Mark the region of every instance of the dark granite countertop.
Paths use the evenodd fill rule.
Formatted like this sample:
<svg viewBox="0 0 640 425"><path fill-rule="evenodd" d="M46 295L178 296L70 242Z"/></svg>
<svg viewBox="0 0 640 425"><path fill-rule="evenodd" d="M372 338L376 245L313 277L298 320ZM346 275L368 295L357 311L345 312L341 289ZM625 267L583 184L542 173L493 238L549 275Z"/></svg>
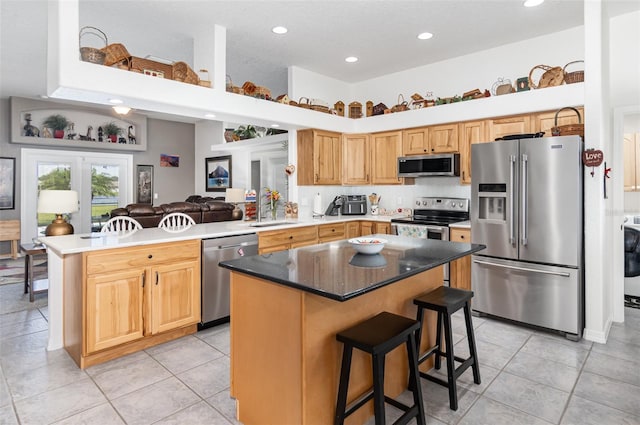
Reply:
<svg viewBox="0 0 640 425"><path fill-rule="evenodd" d="M391 235L372 235L388 241L381 253L373 255L358 254L346 240L327 243L261 255L251 256L220 262L222 267L336 300L345 301L398 281L484 249L484 245L402 237Z"/></svg>

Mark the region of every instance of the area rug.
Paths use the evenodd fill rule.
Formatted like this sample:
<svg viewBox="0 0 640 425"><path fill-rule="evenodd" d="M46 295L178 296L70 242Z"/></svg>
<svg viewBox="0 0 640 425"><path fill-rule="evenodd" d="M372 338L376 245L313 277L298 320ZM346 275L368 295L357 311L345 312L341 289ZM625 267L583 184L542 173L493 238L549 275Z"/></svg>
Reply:
<svg viewBox="0 0 640 425"><path fill-rule="evenodd" d="M637 308L640 309L640 297L625 295L625 307Z"/></svg>
<svg viewBox="0 0 640 425"><path fill-rule="evenodd" d="M24 258L19 258L15 260L11 259L6 259L0 260L0 285L16 283L20 283L24 284L24 265L25 261ZM46 257L37 257L33 259L33 278L36 279L47 278L47 261Z"/></svg>

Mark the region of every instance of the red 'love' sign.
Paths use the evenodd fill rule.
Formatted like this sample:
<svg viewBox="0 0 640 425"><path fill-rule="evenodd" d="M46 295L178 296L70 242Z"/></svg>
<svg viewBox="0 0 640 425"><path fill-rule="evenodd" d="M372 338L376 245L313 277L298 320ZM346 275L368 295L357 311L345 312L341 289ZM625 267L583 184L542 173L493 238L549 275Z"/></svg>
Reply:
<svg viewBox="0 0 640 425"><path fill-rule="evenodd" d="M593 167L598 166L602 164L604 156L602 150L589 149L584 151L582 155L583 164L586 166Z"/></svg>

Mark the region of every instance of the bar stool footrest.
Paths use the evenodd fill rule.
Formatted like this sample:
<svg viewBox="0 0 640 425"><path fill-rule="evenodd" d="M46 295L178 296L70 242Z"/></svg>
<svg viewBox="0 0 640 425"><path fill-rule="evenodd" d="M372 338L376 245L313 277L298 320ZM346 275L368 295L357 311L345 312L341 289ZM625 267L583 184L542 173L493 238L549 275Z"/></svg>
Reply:
<svg viewBox="0 0 640 425"><path fill-rule="evenodd" d="M374 394L373 387L371 388L349 404L345 410L345 418L357 410L370 400L373 399Z"/></svg>
<svg viewBox="0 0 640 425"><path fill-rule="evenodd" d="M442 379L428 374L424 372L420 372L420 376L432 382L436 383L445 387L449 387L448 381Z"/></svg>

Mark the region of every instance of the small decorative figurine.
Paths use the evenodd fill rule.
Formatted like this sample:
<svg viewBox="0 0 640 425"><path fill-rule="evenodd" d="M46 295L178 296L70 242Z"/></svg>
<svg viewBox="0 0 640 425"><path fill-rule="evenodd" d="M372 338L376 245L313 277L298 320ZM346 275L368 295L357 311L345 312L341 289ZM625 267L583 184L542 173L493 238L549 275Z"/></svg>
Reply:
<svg viewBox="0 0 640 425"><path fill-rule="evenodd" d="M344 110L344 106L345 108L344 102L340 101L339 101L334 104L334 109L336 113L336 115L340 116L344 116L345 111Z"/></svg>
<svg viewBox="0 0 640 425"><path fill-rule="evenodd" d="M137 142L136 143L135 131L133 125L130 125L128 128L128 140L130 144L136 144Z"/></svg>
<svg viewBox="0 0 640 425"><path fill-rule="evenodd" d="M103 128L100 126L98 129L98 140L99 142L103 142Z"/></svg>
<svg viewBox="0 0 640 425"><path fill-rule="evenodd" d="M366 116L369 117L373 115L373 102L371 101L367 101L366 104Z"/></svg>
<svg viewBox="0 0 640 425"><path fill-rule="evenodd" d="M28 137L39 137L39 129L31 124L31 114L26 112L25 117L26 124L23 128L25 131L25 136Z"/></svg>

